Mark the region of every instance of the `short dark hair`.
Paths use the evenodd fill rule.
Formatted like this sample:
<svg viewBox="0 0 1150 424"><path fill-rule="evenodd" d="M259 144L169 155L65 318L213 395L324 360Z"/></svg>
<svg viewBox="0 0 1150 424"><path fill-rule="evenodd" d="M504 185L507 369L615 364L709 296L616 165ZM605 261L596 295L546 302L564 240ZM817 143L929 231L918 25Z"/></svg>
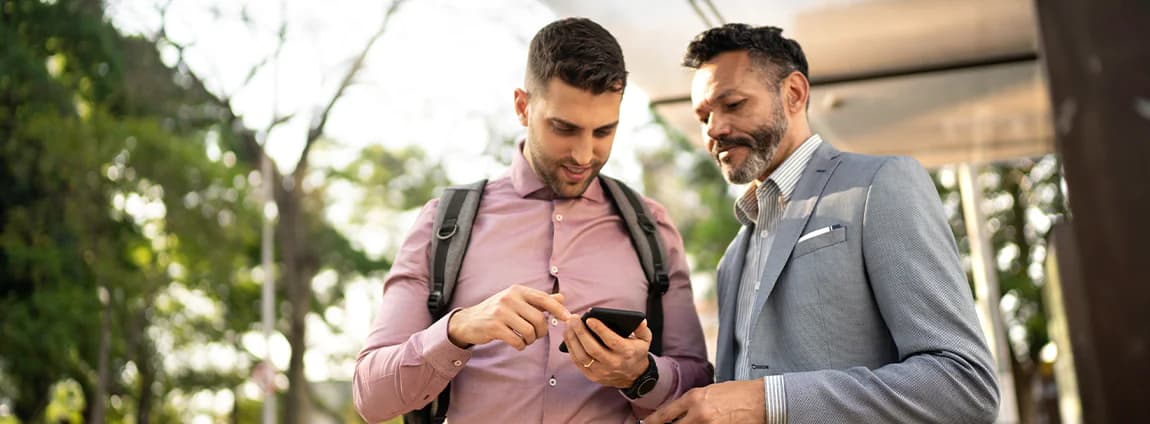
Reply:
<svg viewBox="0 0 1150 424"><path fill-rule="evenodd" d="M747 51L754 64L762 70L768 71L767 75L774 75L771 84L775 84L796 70L809 79L807 60L800 45L796 41L782 36L782 29L774 26L753 27L747 24L732 23L707 30L695 37L688 46L682 65L696 69L719 54L731 51ZM774 64L775 74L769 73L772 69Z"/></svg>
<svg viewBox="0 0 1150 424"><path fill-rule="evenodd" d="M537 84L542 88L554 77L558 77L567 84L597 95L607 91L620 92L626 87L627 73L621 48L614 36L597 23L585 18L566 18L551 23L540 30L531 40L527 65L527 84Z"/></svg>

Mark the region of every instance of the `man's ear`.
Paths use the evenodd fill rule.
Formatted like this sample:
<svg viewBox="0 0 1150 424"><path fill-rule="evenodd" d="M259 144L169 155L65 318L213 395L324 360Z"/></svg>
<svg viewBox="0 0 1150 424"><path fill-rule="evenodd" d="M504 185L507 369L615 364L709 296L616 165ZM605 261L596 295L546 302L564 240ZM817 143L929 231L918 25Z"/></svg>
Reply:
<svg viewBox="0 0 1150 424"><path fill-rule="evenodd" d="M514 94L515 111L520 122L525 128L528 124L528 113L529 93L521 88L516 88Z"/></svg>
<svg viewBox="0 0 1150 424"><path fill-rule="evenodd" d="M810 85L808 80L801 72L795 71L789 74L784 80L785 97L786 101L785 107L788 113L792 114L796 114L804 112L809 99L810 89Z"/></svg>

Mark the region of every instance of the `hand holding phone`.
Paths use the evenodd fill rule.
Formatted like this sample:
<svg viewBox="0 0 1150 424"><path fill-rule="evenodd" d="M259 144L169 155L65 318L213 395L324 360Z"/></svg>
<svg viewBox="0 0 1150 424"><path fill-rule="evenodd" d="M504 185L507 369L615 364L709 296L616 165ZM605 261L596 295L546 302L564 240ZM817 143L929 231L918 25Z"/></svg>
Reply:
<svg viewBox="0 0 1150 424"><path fill-rule="evenodd" d="M645 313L637 311L607 308L593 307L586 313L582 315L581 319L585 325L588 319L593 318L597 319L603 323L618 335L625 338L630 336L638 327L645 318ZM564 342L558 347L561 352L567 353L568 349L566 343ZM591 334L601 346L603 343L602 339L592 331Z"/></svg>

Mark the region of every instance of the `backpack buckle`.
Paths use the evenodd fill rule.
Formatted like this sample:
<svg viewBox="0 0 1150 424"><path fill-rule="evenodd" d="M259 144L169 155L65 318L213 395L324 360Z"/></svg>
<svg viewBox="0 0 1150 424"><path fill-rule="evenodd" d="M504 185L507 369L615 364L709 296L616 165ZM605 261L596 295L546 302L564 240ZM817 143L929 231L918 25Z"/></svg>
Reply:
<svg viewBox="0 0 1150 424"><path fill-rule="evenodd" d="M442 291L434 291L429 294L427 304L429 310L433 311L437 311L442 308L442 301L444 296Z"/></svg>
<svg viewBox="0 0 1150 424"><path fill-rule="evenodd" d="M446 240L451 238L457 233L458 229L458 225L451 223L449 229L446 224L437 231L436 237L441 240Z"/></svg>
<svg viewBox="0 0 1150 424"><path fill-rule="evenodd" d="M654 289L659 291L660 294L666 294L669 289L669 276L663 272L659 272L656 277L655 285Z"/></svg>
<svg viewBox="0 0 1150 424"><path fill-rule="evenodd" d="M654 223L645 215L639 213L638 217L639 225L643 230L646 234L650 235L655 233L656 227Z"/></svg>

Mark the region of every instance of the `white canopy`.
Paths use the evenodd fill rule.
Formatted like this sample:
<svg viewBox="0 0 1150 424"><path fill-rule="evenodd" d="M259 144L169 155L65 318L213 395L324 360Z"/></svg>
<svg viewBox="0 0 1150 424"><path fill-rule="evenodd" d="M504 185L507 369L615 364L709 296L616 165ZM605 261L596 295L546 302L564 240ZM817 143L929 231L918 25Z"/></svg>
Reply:
<svg viewBox="0 0 1150 424"><path fill-rule="evenodd" d="M633 82L649 94L655 111L685 135L699 142L699 125L690 110L689 93L691 70L679 65L687 43L699 32L724 21L778 26L802 45L809 59L813 87L810 114L814 129L836 146L847 151L913 156L929 167L950 163L982 162L1043 154L1053 150L1053 128L1045 82L1037 58L1037 27L1032 5L1026 0L858 0L854 1L808 0L765 2L746 0L542 0L560 15L591 17L617 35L626 55Z"/></svg>

